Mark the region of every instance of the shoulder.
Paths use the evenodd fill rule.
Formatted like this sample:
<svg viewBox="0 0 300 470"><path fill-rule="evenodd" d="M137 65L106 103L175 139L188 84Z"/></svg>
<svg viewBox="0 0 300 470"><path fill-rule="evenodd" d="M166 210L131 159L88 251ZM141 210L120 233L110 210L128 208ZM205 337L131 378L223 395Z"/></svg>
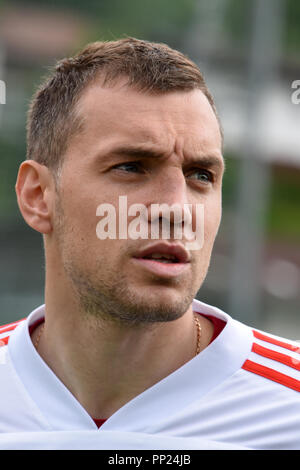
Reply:
<svg viewBox="0 0 300 470"><path fill-rule="evenodd" d="M220 340L224 342L226 347L234 351L234 357L230 357L233 362L237 356L240 362L238 368L243 374L243 380L260 385L264 384L267 389L273 384L277 390L279 386L283 389L295 392L300 392L300 344L295 341L281 337L253 328L233 319L230 315L215 307L194 299L193 306L194 311L202 312L207 315L211 315L226 322L228 326L220 336ZM296 393L298 400L300 395Z"/></svg>
<svg viewBox="0 0 300 470"><path fill-rule="evenodd" d="M242 366L242 369L255 375L278 384L283 387L300 393L300 343L252 328L253 340L251 351L248 357Z"/></svg>
<svg viewBox="0 0 300 470"><path fill-rule="evenodd" d="M5 345L8 343L10 336L15 329L19 324L25 320L26 319L21 319L14 322L3 325L0 326L0 347Z"/></svg>

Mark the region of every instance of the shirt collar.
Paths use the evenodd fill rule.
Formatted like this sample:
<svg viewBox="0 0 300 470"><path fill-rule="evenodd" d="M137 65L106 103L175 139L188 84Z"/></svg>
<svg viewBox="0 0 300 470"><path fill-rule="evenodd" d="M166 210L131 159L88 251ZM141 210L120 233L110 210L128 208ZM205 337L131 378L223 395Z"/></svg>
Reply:
<svg viewBox="0 0 300 470"><path fill-rule="evenodd" d="M201 398L220 383L228 378L241 367L251 351L252 343L252 333L250 328L234 320L223 311L194 299L193 310L199 313L215 316L225 321L226 325L218 337L196 357L130 401L116 412L102 425L100 429L126 431L147 432L156 420L161 422L180 409ZM52 428L57 430L98 429L93 420L81 405L43 360L34 347L29 334L29 326L45 316L45 306L43 305L33 311L26 320L20 323L11 336L8 344L11 357L16 370L27 391L46 418Z"/></svg>
<svg viewBox="0 0 300 470"><path fill-rule="evenodd" d="M226 322L225 327L215 340L195 357L171 374L136 397L121 408L102 425L101 429L108 430L116 429L126 431L132 430L140 432L146 432L152 429L159 422L163 425L164 421L184 408L201 399L214 388L239 370L247 358L252 348L253 336L250 328L235 320L221 310L196 300L193 301L193 311L217 317Z"/></svg>

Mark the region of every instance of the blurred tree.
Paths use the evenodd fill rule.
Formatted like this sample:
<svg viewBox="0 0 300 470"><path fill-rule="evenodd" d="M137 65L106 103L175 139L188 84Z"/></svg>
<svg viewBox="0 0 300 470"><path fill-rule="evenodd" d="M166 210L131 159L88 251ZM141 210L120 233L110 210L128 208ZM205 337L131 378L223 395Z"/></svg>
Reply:
<svg viewBox="0 0 300 470"><path fill-rule="evenodd" d="M248 42L250 22L249 19L251 16L251 8L252 0L227 0L227 5L225 19L225 29L232 41L233 46L239 49L240 48L247 46ZM300 40L300 2L297 0L285 0L285 30L283 36L283 48L285 52L292 55L297 54L299 58Z"/></svg>
<svg viewBox="0 0 300 470"><path fill-rule="evenodd" d="M153 40L165 41L174 46L181 44L184 38L184 31L189 25L192 19L195 6L195 0L146 0L129 0L125 1L121 0L104 0L100 1L94 0L61 0L30 0L30 6L35 5L39 8L44 7L48 9L54 8L58 8L72 11L72 13L76 12L87 17L92 20L94 26L89 32L89 36L88 40L107 39L112 39L116 37L131 36ZM25 0L16 0L15 4L25 5L29 2Z"/></svg>
<svg viewBox="0 0 300 470"><path fill-rule="evenodd" d="M300 199L300 170L290 169L278 166L274 168L272 182L270 201L270 209L268 215L268 229L269 235L273 238L300 243L300 219L299 215Z"/></svg>
<svg viewBox="0 0 300 470"><path fill-rule="evenodd" d="M286 17L285 42L286 51L291 53L297 55L299 60L300 44L300 2L297 0L287 0Z"/></svg>
<svg viewBox="0 0 300 470"><path fill-rule="evenodd" d="M20 137L13 142L9 141L3 137L0 138L1 163L0 182L0 212L2 221L14 220L18 211L15 192L14 188L19 165L25 158L25 147L24 143L25 135L23 140Z"/></svg>

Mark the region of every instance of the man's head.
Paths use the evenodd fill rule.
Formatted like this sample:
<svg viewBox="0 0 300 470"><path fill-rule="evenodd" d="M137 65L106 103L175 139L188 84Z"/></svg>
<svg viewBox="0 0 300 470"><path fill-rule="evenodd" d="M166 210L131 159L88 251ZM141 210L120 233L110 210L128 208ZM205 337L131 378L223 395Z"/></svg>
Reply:
<svg viewBox="0 0 300 470"><path fill-rule="evenodd" d="M206 275L213 245L221 218L221 184L223 172L222 135L213 100L196 65L183 55L166 46L133 39L119 41L91 44L74 58L61 61L57 66L53 76L37 91L30 108L28 124L28 160L21 165L17 185L18 201L25 220L35 229L44 234L46 258L46 279L58 280L64 287L65 296L75 294L81 306L86 312L129 323L174 320L185 313ZM189 253L184 249L185 241L165 240L159 246L155 240L121 238L100 240L96 235L96 227L99 219L96 214L99 205L110 204L115 206L118 224L120 217L119 196L126 196L128 208L134 204L142 204L147 210L147 223L151 225L151 208L152 204L183 205L190 204L193 226L197 204L204 206L204 244L201 250ZM175 256L172 262L148 260L162 254Z"/></svg>
<svg viewBox="0 0 300 470"><path fill-rule="evenodd" d="M74 57L62 60L58 62L53 73L41 85L32 99L28 115L27 128L27 158L35 160L54 170L58 169L61 163L70 139L83 128L85 116L78 116L78 103L81 96L88 86L96 82L100 85L110 87L122 79L128 86L144 93L159 94L180 91L201 90L207 98L217 116L215 104L198 67L184 55L164 44L158 44L131 38L108 42L96 42L88 45Z"/></svg>

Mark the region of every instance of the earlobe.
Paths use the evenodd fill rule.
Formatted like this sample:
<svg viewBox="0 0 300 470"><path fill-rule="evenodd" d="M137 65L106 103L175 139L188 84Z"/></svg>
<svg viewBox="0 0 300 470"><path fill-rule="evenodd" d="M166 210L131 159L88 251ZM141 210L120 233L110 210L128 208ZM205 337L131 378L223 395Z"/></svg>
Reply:
<svg viewBox="0 0 300 470"><path fill-rule="evenodd" d="M15 188L16 190L18 204L23 217L27 224L35 230L43 234L49 234L52 230L52 213L54 190L53 178L48 168L32 160L25 160L20 166Z"/></svg>

